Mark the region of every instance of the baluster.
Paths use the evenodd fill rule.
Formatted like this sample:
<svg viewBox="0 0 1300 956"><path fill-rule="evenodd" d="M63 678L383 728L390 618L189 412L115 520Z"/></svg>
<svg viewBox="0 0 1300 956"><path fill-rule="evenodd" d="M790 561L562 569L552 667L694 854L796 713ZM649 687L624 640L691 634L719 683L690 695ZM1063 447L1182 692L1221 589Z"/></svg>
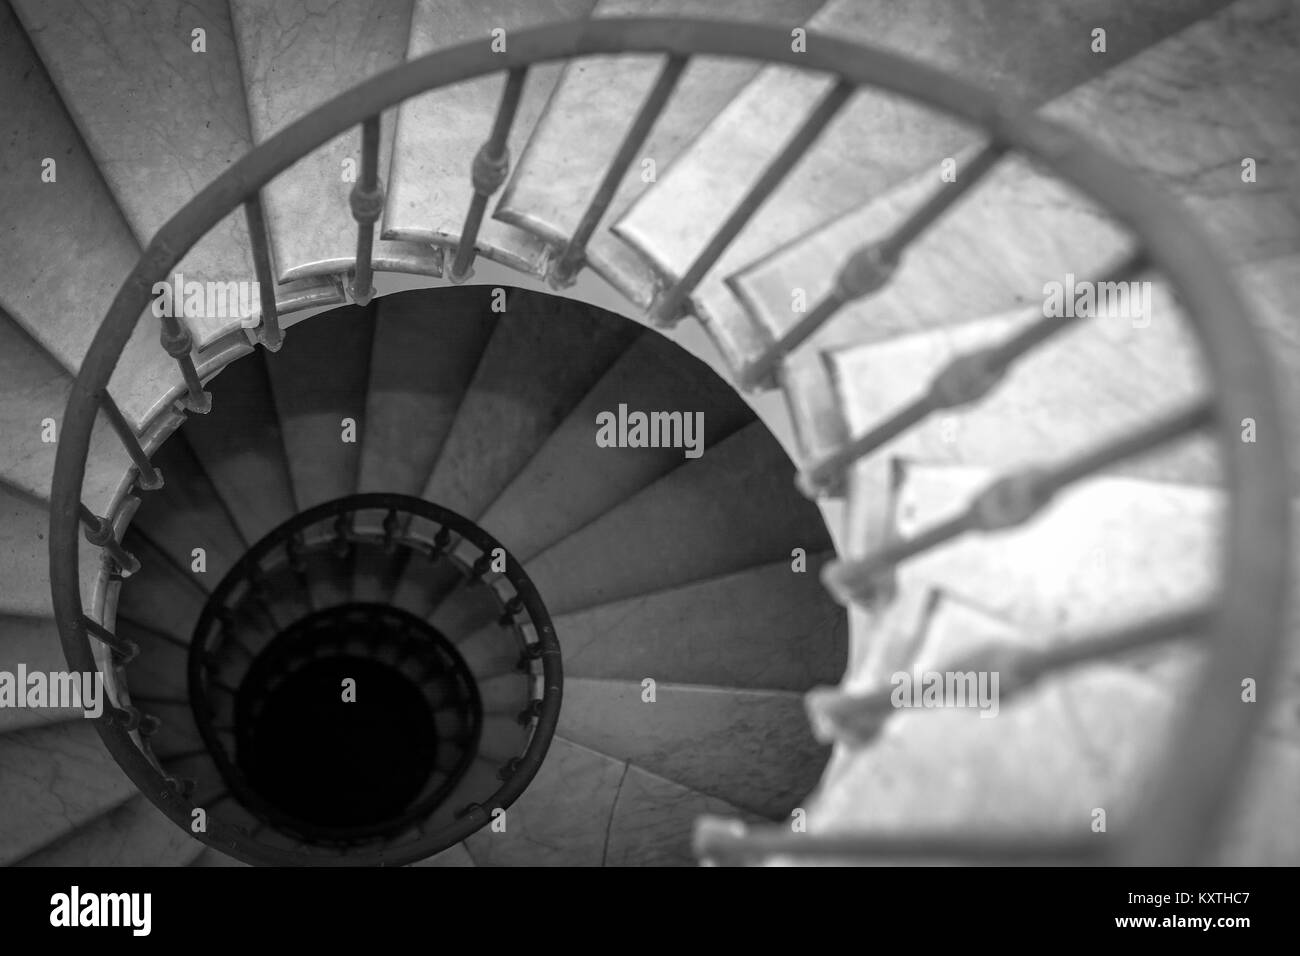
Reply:
<svg viewBox="0 0 1300 956"><path fill-rule="evenodd" d="M1133 456L1148 452L1189 432L1210 425L1214 414L1213 403L1207 398L1183 410L1052 467L1033 467L998 479L979 493L963 512L911 538L887 544L861 558L827 565L822 578L829 590L842 602L870 601L876 592L875 576L895 565L967 532L1002 530L1025 522L1045 507L1060 490L1087 476Z"/></svg>
<svg viewBox="0 0 1300 956"><path fill-rule="evenodd" d="M136 485L143 490L156 490L163 487L163 477L160 471L152 465L137 436L114 401L108 396L104 394L100 406L102 410L137 469Z"/></svg>
<svg viewBox="0 0 1300 956"><path fill-rule="evenodd" d="M521 96L527 72L526 66L509 70L498 110L488 139L474 157L471 172L474 194L462 229L455 256L448 278L454 283L464 282L473 274L470 267L475 256L477 238L489 197L503 184L509 171L510 159L507 140Z"/></svg>
<svg viewBox="0 0 1300 956"><path fill-rule="evenodd" d="M651 318L656 325L669 328L679 321L687 298L765 201L816 140L825 127L854 92L853 84L841 80L825 95L774 160L766 167L753 186L677 282L661 296L652 309Z"/></svg>
<svg viewBox="0 0 1300 956"><path fill-rule="evenodd" d="M375 224L381 215L384 203L384 191L378 176L378 159L380 136L380 115L366 119L362 127L362 153L361 176L354 185L349 197L352 215L358 224L358 234L354 278L349 287L349 292L356 303L364 306L370 302L374 294L372 260Z"/></svg>
<svg viewBox="0 0 1300 956"><path fill-rule="evenodd" d="M112 523L108 518L96 516L84 503L78 502L79 515L84 527L84 535L88 543L104 550L121 569L124 576L128 576L139 570L140 562L135 556L126 551L116 538Z"/></svg>
<svg viewBox="0 0 1300 956"><path fill-rule="evenodd" d="M174 315L165 314L161 317L160 342L163 348L178 364L187 388L187 394L178 400L186 410L199 414L207 414L211 408L211 395L204 390L191 354L193 338L188 326Z"/></svg>
<svg viewBox="0 0 1300 956"><path fill-rule="evenodd" d="M1034 348L1081 321L1083 316L1043 317L1000 343L957 356L935 374L926 393L904 406L879 425L854 439L846 446L805 468L800 477L800 488L810 497L824 493L840 484L844 471L854 462L871 453L937 411L967 405L983 397L1004 379L1016 361ZM1147 261L1144 252L1136 252L1108 273L1103 282L1125 281L1145 269Z"/></svg>
<svg viewBox="0 0 1300 956"><path fill-rule="evenodd" d="M272 271L267 229L259 192L255 194L244 203L246 219L259 289L259 296L262 314L258 337L263 347L272 352L278 351L283 343L283 333L278 322L278 308L275 294L276 284Z"/></svg>
<svg viewBox="0 0 1300 956"><path fill-rule="evenodd" d="M984 177L994 167L1005 151L1005 145L995 142L988 145L968 163L960 178L935 192L886 238L860 248L847 259L837 276L832 290L761 355L740 369L737 379L742 388L771 387L775 368L779 362L810 337L844 305L873 293L885 285L892 276L904 251L941 215Z"/></svg>
<svg viewBox="0 0 1300 956"><path fill-rule="evenodd" d="M585 262L587 245L650 131L670 98L688 61L684 56L669 56L666 61L652 89L643 104L577 227L550 270L548 281L554 288L564 288L573 284L575 275Z"/></svg>
<svg viewBox="0 0 1300 956"><path fill-rule="evenodd" d="M110 649L115 662L120 665L127 665L139 655L140 648L135 642L114 633L88 616L83 615L83 624L89 635L94 637Z"/></svg>

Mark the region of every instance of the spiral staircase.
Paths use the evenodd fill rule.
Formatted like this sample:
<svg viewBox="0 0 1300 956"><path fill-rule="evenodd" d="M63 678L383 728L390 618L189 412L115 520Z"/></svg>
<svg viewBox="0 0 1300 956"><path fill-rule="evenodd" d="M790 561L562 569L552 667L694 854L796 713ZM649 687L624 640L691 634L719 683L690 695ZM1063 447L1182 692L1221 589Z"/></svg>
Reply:
<svg viewBox="0 0 1300 956"><path fill-rule="evenodd" d="M41 865L323 864L640 865L690 862L1051 861L1297 863L1300 853L1300 668L1288 602L1299 343L1289 304L1300 281L1299 7L1288 0L1088 0L1048 11L1032 1L754 0L336 3L144 0L101 6L14 0L0 8L4 276L1 282L0 669L103 671L112 704L94 721L75 711L0 709L0 861ZM404 800L359 818L305 819L268 759L239 766L242 728L294 727L272 696L356 671L390 690L432 742L390 752L428 764ZM999 720L956 709L901 713L889 705L893 672L974 668L1003 675ZM596 446L595 414L620 407L705 412L704 453ZM177 273L197 282L260 282L254 316L150 314L154 284ZM1046 282L1147 282L1147 304L1066 318L1045 312ZM378 720L370 743L348 750L394 793L405 763L375 759L397 734Z"/></svg>

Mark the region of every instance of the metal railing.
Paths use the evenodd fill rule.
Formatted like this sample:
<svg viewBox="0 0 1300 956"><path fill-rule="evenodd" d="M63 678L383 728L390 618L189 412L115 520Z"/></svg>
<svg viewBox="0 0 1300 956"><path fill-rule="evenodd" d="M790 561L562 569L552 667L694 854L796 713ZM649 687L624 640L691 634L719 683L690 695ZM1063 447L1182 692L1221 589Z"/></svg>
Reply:
<svg viewBox="0 0 1300 956"><path fill-rule="evenodd" d="M380 112L418 94L505 70L507 83L491 134L472 166L470 205L449 276L463 280L471 267L485 205L510 171L505 141L531 65L593 54L663 54L666 68L640 109L581 226L555 261L554 282L563 286L585 261L584 244L654 118L668 101L679 72L696 56L738 56L799 67L838 78L681 276L662 290L650 314L659 324L672 324L691 306L691 292L857 88L870 87L901 95L983 130L989 144L960 188L942 189L883 242L866 245L850 258L830 296L737 377L746 385L771 383L789 352L805 345L844 305L884 287L906 248L1005 154L1020 153L1087 195L1134 235L1139 252L1120 272L1142 265L1163 274L1183 302L1216 390L1212 399L1158 425L1104 444L1054 469L1001 482L960 525L936 530L831 572L851 597L877 572L959 532L1008 525L1032 513L1055 489L1162 441L1202 428L1212 429L1220 448L1228 503L1219 603L1208 620L1209 653L1138 827L1108 844L1108 860L1171 863L1194 861L1211 840L1256 721L1256 708L1239 706L1236 682L1246 673L1266 682L1281 639L1287 576L1289 529L1285 451L1278 437L1242 449L1237 430L1247 418L1272 437L1283 434L1266 358L1250 329L1248 312L1226 267L1177 204L1092 146L1086 138L1015 105L1008 107L966 81L884 51L810 32L805 50L794 50L781 27L694 19L604 18L539 27L512 34L508 52L490 52L486 37L409 61L340 95L269 138L211 183L160 229L117 294L91 345L69 396L52 493L50 555L55 614L69 663L75 670L93 669L90 639L110 640L83 612L77 578L77 523L84 516L79 499L92 423L100 407L113 416L105 385L150 296L150 290L206 232L300 157L358 125L374 139ZM808 470L804 482L813 490L835 481L852 462L935 409L977 398L1020 356L1056 333L1045 323L986 353L967 356L937 379L928 398ZM141 790L181 826L189 822L186 801L145 758L120 720L112 715L96 724L111 753ZM909 839L863 834L816 840L818 855L929 854L940 844L959 857L973 846L965 834L921 834ZM699 852L720 861L812 849L797 833L704 833ZM372 163L354 209L360 228L355 291L368 296L368 200L378 187ZM182 408L203 410L190 355L181 353L172 327L162 329L189 387ZM120 415L113 422L136 463L142 491L159 481ZM204 841L243 860L256 855L237 837L208 834ZM978 857L1021 856L1025 841L980 842ZM472 832L486 817L470 815L462 832Z"/></svg>

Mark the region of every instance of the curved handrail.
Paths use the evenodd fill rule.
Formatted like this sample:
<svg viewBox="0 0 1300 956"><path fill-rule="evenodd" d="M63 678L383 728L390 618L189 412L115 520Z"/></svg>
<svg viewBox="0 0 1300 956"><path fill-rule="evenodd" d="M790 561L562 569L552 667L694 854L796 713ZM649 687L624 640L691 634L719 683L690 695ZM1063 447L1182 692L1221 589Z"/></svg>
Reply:
<svg viewBox="0 0 1300 956"><path fill-rule="evenodd" d="M1206 239L1175 202L1147 185L1080 135L1021 108L1001 108L991 95L968 83L894 54L810 31L805 49L794 50L783 27L702 19L602 18L542 26L512 34L507 52L489 52L486 42L472 41L409 61L352 88L267 139L214 180L159 230L118 292L88 351L69 394L51 496L51 580L55 616L70 667L88 671L94 667L77 580L77 516L91 428L99 406L108 403L107 382L136 324L150 302L150 290L209 229L307 152L410 96L492 73L575 56L626 53L735 56L766 60L836 75L845 81L894 92L986 129L1000 142L1046 164L1056 174L1098 202L1147 246L1153 265L1167 274L1179 290L1219 391L1215 400L1215 429L1224 452L1238 444L1238 423L1250 417L1273 436L1283 434L1266 355L1249 330L1248 312L1229 274ZM1161 863L1190 862L1195 852L1191 836L1212 832L1229 786L1246 758L1246 743L1258 717L1238 702L1238 682L1244 673L1266 681L1279 644L1286 596L1289 529L1285 454L1280 440L1250 445L1249 454L1224 454L1226 484L1231 493L1223 549L1225 576L1214 631L1217 641L1175 741L1142 826L1119 856ZM95 726L124 772L174 821L186 826L186 810L118 724L101 718ZM243 860L248 849L238 838L212 839L206 841ZM465 818L466 835L483 822Z"/></svg>

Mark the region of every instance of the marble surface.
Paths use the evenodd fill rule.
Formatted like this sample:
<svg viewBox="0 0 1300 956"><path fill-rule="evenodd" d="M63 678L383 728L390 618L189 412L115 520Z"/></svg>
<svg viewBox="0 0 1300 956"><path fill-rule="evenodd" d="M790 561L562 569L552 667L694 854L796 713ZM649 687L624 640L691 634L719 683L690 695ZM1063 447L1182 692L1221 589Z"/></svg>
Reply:
<svg viewBox="0 0 1300 956"><path fill-rule="evenodd" d="M435 855L409 865L415 867L449 867L472 866L476 865L462 841Z"/></svg>
<svg viewBox="0 0 1300 956"><path fill-rule="evenodd" d="M164 476L164 487L142 496L130 528L140 530L178 565L187 569L192 566L193 549L201 547L205 550L206 572L192 572L196 580L213 590L228 571L243 555L249 544L240 534L228 511L229 504L223 500L209 480L190 447L183 429L165 442L153 456L152 461Z"/></svg>
<svg viewBox="0 0 1300 956"><path fill-rule="evenodd" d="M357 490L395 492L416 495L424 488L496 324L496 317L489 311L487 290L473 287L440 290L436 297L417 290L378 299L370 366L373 371L367 392L364 422L359 422L362 448Z"/></svg>
<svg viewBox="0 0 1300 956"><path fill-rule="evenodd" d="M977 404L938 412L874 452L875 456L982 466L1005 470L1070 455L1109 435L1127 432L1191 403L1211 391L1198 346L1167 284L1154 282L1149 325L1138 329L1130 317L1097 316L1059 335L1018 362L998 386ZM855 435L863 434L927 392L934 377L951 359L1001 342L1042 317L1036 309L840 351L833 354L840 403ZM1221 480L1214 440L1205 435L1175 448L1123 462L1108 471L1113 473L1190 484L1216 484Z"/></svg>
<svg viewBox="0 0 1300 956"><path fill-rule="evenodd" d="M83 719L42 727L25 729L0 736L0 800L6 808L6 825L0 829L0 861L8 866L129 799L135 792L134 787L109 756L91 722Z"/></svg>
<svg viewBox="0 0 1300 956"><path fill-rule="evenodd" d="M138 794L130 800L77 830L75 837L45 847L23 860L21 864L31 866L186 866L204 850L204 846L165 816L143 795Z"/></svg>
<svg viewBox="0 0 1300 956"><path fill-rule="evenodd" d="M422 496L470 518L476 518L509 483L611 365L643 331L639 325L614 316L597 314L585 305L523 292L512 292L481 357Z"/></svg>
<svg viewBox="0 0 1300 956"><path fill-rule="evenodd" d="M837 680L846 665L846 612L829 598L817 575L830 553L814 553L807 556L807 570L796 573L787 557L771 564L557 616L553 621L562 647L566 677L638 680L650 674L662 681L750 688L800 690Z"/></svg>
<svg viewBox="0 0 1300 956"><path fill-rule="evenodd" d="M528 562L528 571L553 614L576 610L788 558L797 546L811 553L830 546L829 535L815 506L801 497L793 486L793 469L783 450L761 423L752 423L673 471Z"/></svg>
<svg viewBox="0 0 1300 956"><path fill-rule="evenodd" d="M129 666L128 674L130 690L133 698L139 695L150 697L188 699L188 647L193 631L174 634L140 626L124 613L118 613L114 629L120 636L136 642L140 648L140 654Z"/></svg>
<svg viewBox="0 0 1300 956"><path fill-rule="evenodd" d="M570 238L632 122L636 107L650 91L661 66L661 57L637 56L586 57L565 66L555 90L519 159L494 214L496 218L528 229L555 243ZM754 61L702 56L691 63L642 147L641 157L654 159L659 175L760 68ZM588 261L595 270L639 306L648 306L657 283L651 268L606 228L646 189L640 161L630 166L589 244ZM592 16L725 17L791 25L801 23L818 7L818 0L758 0L724 5L706 0L600 0L592 10Z"/></svg>
<svg viewBox="0 0 1300 956"><path fill-rule="evenodd" d="M657 682L655 702L643 702L642 681L620 681L567 678L558 734L599 751L616 755L677 783L770 818L783 817L813 788L828 753L814 742L808 730L801 695L785 691L756 691Z"/></svg>
<svg viewBox="0 0 1300 956"><path fill-rule="evenodd" d="M56 422L56 436L61 427L72 377L0 307L0 401L0 447L5 450L0 466L0 480L24 493L47 500L51 489L57 442L42 441L43 423L48 417ZM92 433L81 499L98 514L106 513L117 486L132 463L113 431L101 415Z"/></svg>
<svg viewBox="0 0 1300 956"><path fill-rule="evenodd" d="M262 352L257 352L229 364L207 387L213 393L214 411L206 416L191 416L185 426L185 436L212 484L225 501L232 503L232 517L244 539L253 543L297 511L282 435Z"/></svg>
<svg viewBox="0 0 1300 956"><path fill-rule="evenodd" d="M724 816L756 823L762 819L756 815L747 813L724 801L702 794L629 763L613 808L604 860L604 866L692 866L697 863L690 848L695 818L704 815Z"/></svg>
<svg viewBox="0 0 1300 956"><path fill-rule="evenodd" d="M255 141L259 143L324 102L404 60L411 20L411 1L346 0L322 5L296 0L268 5L252 0L231 2L231 14L244 82L249 121ZM353 183L342 181L343 161L360 161L361 134L359 127L329 141L277 177L262 193L278 276L281 281L344 271L354 262L357 232L347 199ZM431 276L441 275L441 257L423 244L378 240L373 248L376 269L394 267ZM388 188L396 110L388 110L382 117L378 168L381 181Z"/></svg>
<svg viewBox="0 0 1300 956"><path fill-rule="evenodd" d="M53 611L49 577L48 503L35 499L0 483L0 609L0 613L52 617ZM80 542L78 552L83 607L90 607L100 563L100 551Z"/></svg>
<svg viewBox="0 0 1300 956"><path fill-rule="evenodd" d="M300 510L355 492L366 419L366 394L370 379L371 346L375 327L373 310L350 306L329 311L294 326L280 351L266 365L294 489L294 499ZM358 442L342 442L342 420L345 416L357 422Z"/></svg>
<svg viewBox="0 0 1300 956"><path fill-rule="evenodd" d="M823 780L809 802L809 832L951 828L961 832L1089 834L1093 808L1106 809L1108 833L1131 822L1138 782L1150 769L1171 724L1174 700L1162 687L1122 669L1099 664L1068 681L1050 681L1001 702L997 717L985 720L976 711L952 708L898 713L868 748L839 746ZM1033 646L1029 633L965 602L943 598L928 617L908 669L932 669L990 643L1009 648Z"/></svg>
<svg viewBox="0 0 1300 956"><path fill-rule="evenodd" d="M68 370L76 371L107 308L107 301L136 263L140 249L25 34L8 7L0 11L0 87L8 92L0 106L0 128L5 129L5 148L0 153L0 205L6 210L5 225L0 230L0 259L7 265L0 289L0 306ZM173 361L158 345L156 325L145 316L138 324L111 377L109 390L131 422L142 424L162 394L182 381ZM56 160L56 182L41 182L42 164L47 157Z"/></svg>
<svg viewBox="0 0 1300 956"><path fill-rule="evenodd" d="M127 541L141 561L142 569L124 581L119 593L118 614L139 624L162 632L184 642L188 641L203 609L208 592L195 578L186 563L183 570L172 563L150 543L138 535L130 535Z"/></svg>
<svg viewBox="0 0 1300 956"><path fill-rule="evenodd" d="M601 448L595 444L596 414L626 404L630 410L704 411L705 455L692 466L708 460L712 449L746 423L753 422L753 413L732 388L699 362L660 335L643 335L626 350L559 424L549 438L483 514L479 523L521 560L527 560L646 487L685 462L681 449Z"/></svg>
<svg viewBox="0 0 1300 956"><path fill-rule="evenodd" d="M0 614L0 671L15 675L20 664L30 673L37 672L47 673L67 670L67 662L64 656L57 628L52 619L6 614ZM81 708L24 708L0 707L0 734L8 733L16 730L64 721L84 719Z"/></svg>
<svg viewBox="0 0 1300 956"><path fill-rule="evenodd" d="M808 22L809 28L907 55L1030 106L1072 88L1215 6L1213 2L1182 4L1161 0L1118 8L1101 0L1048 12L1031 0L987 0L955 6L938 0L901 7L886 0L842 0L824 5ZM748 354L760 343L759 330L747 327L722 279L855 204L883 194L913 172L974 142L978 132L893 94L862 90L854 96L722 256L695 294L722 339L735 337L734 350ZM785 66L768 66L743 90L613 228L671 279L681 275L832 84L828 77ZM1088 44L1091 28L1105 21L1113 38L1105 59L1092 54ZM791 286L786 286L777 304L789 308Z"/></svg>
<svg viewBox="0 0 1300 956"><path fill-rule="evenodd" d="M1027 628L1100 627L1212 599L1219 582L1218 551L1224 515L1219 491L1118 477L1101 477L1074 484L1030 522L1002 533L965 535L899 565L899 580L934 584ZM967 466L908 466L899 494L898 531L905 539L959 512L996 474Z"/></svg>
<svg viewBox="0 0 1300 956"><path fill-rule="evenodd" d="M552 741L546 759L528 788L506 812L506 832L493 832L489 827L479 830L464 842L477 866L599 866L603 861L611 812L626 766L624 762L557 736Z"/></svg>
<svg viewBox="0 0 1300 956"><path fill-rule="evenodd" d="M1300 16L1279 0L1239 2L1121 63L1042 107L1043 115L1072 127L1148 181L1170 192L1210 234L1225 257L1240 263L1294 252L1300 242L1300 205L1288 181L1300 123L1281 92L1296 85L1287 50L1295 45ZM812 340L822 348L871 341L908 331L951 324L1041 301L1042 282L1071 271L1080 274L1098 269L1126 247L1125 233L1090 200L1017 157L1007 159L910 250L888 288L841 310ZM932 166L792 241L767 258L744 267L731 281L744 305L757 319L759 328L748 327L738 307L717 297L708 300L724 350L740 361L753 355L766 334L780 334L798 318L790 310L790 288L804 287L811 303L829 289L840 266L857 246L880 235L939 186ZM1262 169L1258 183L1241 182L1241 156L1254 154ZM932 163L949 153L929 153Z"/></svg>
<svg viewBox="0 0 1300 956"><path fill-rule="evenodd" d="M393 154L392 181L384 217L384 236L434 244L452 251L458 243L465 215L473 195L470 172L474 156L489 136L506 78L501 72L411 98L399 107ZM547 23L579 19L586 15L595 0L534 0L526 5L508 0L414 0L406 59L414 59L437 50L479 39L488 50L494 29L505 29L507 44L511 33ZM546 261L546 248L538 238L514 226L485 217L476 240L481 254L526 272L540 273ZM512 160L519 155L559 75L561 64L540 64L530 69L507 142Z"/></svg>
<svg viewBox="0 0 1300 956"><path fill-rule="evenodd" d="M127 3L88 5L72 0L34 2L21 0L14 5L134 235L142 246L203 187L252 148L240 69L232 35L228 5L222 0L133 0ZM225 282L256 280L242 208L229 215L175 266L188 280ZM200 348L239 326L238 318L186 318ZM191 52L191 31L197 27L206 31L206 53Z"/></svg>

